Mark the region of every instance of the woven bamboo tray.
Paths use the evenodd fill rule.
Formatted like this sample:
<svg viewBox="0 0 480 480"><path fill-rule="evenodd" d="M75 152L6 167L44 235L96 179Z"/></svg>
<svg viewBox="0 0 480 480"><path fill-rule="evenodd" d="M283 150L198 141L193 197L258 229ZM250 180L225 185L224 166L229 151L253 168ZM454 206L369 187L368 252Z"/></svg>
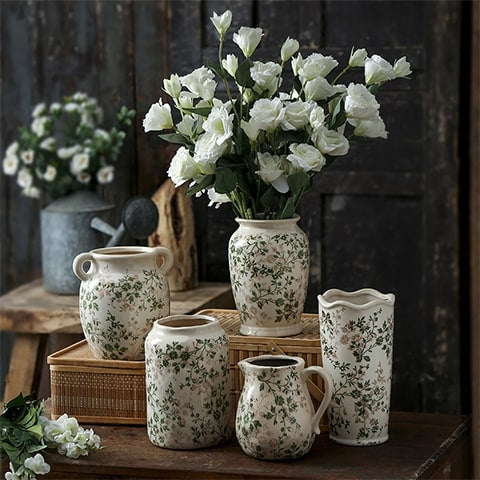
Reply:
<svg viewBox="0 0 480 480"><path fill-rule="evenodd" d="M296 356L304 359L306 367L313 366L322 366L322 362L319 332L318 314L302 314L303 329L300 334L288 337L265 337L245 336L240 334L240 318L237 310L206 309L197 313L218 318L229 337L230 343L229 361L232 403L237 405L243 385L243 376L237 364L240 360L253 356L273 354ZM323 381L317 374L307 379L307 385L312 398L315 410L323 398ZM321 431L328 431L328 418L325 414L321 422Z"/></svg>
<svg viewBox="0 0 480 480"><path fill-rule="evenodd" d="M47 361L50 366L52 413L52 418L57 418L64 413L74 416L82 423L130 424L146 424L145 365L143 361L127 361L105 360L93 358L85 339L49 356ZM318 321L318 316L313 314L302 314L303 329L302 333L291 337L260 337L244 336L239 333L240 319L236 310L207 309L197 312L218 318L230 339L230 356L229 360L232 408L232 422L243 385L243 377L237 364L240 360L253 356L268 354L284 354L303 358L307 366L322 365ZM307 384L316 409L323 396L323 383L317 375L308 378ZM320 425L323 431L328 430L328 423L325 415Z"/></svg>

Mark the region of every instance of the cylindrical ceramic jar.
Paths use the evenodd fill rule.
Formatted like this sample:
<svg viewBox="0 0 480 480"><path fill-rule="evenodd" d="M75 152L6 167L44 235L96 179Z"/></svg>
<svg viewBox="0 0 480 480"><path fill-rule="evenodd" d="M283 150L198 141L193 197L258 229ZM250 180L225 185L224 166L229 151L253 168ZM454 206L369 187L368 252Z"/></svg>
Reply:
<svg viewBox="0 0 480 480"><path fill-rule="evenodd" d="M307 235L296 225L300 218L297 214L294 218L278 220L249 220L237 218L240 227L232 234L229 243L229 266L233 294L241 322L240 333L245 335L277 337L295 335L302 331L301 317L307 292L309 269L309 244Z"/></svg>
<svg viewBox="0 0 480 480"><path fill-rule="evenodd" d="M144 360L144 341L155 320L170 314L170 300L168 284L165 275L173 265L173 258L170 250L164 247L138 247L116 247L96 249L88 253L82 253L75 258L73 265L74 272L81 281L79 299L80 321L88 344L94 356L101 359L126 360ZM85 273L83 266L85 262L90 262L90 269Z"/></svg>
<svg viewBox="0 0 480 480"><path fill-rule="evenodd" d="M229 338L216 318L202 315L174 315L156 321L145 342L147 405L147 431L151 442L160 447L175 449L196 449L218 445L228 440L231 434L229 400L230 395L229 382Z"/></svg>
<svg viewBox="0 0 480 480"><path fill-rule="evenodd" d="M238 364L244 376L244 384L240 397L236 415L236 433L239 444L245 453L256 458L268 460L279 460L300 457L308 453L313 444L315 435L320 433L319 422L329 403L332 393L332 379L326 370L318 366L305 367L303 358L283 355L263 355L256 357L251 357L241 361ZM306 382L310 374L318 374L323 378L325 393L321 403L315 413Z"/></svg>
<svg viewBox="0 0 480 480"><path fill-rule="evenodd" d="M323 365L333 377L334 391L328 411L329 417L330 438L338 443L359 446L380 444L388 440L388 431L390 404L395 296L391 294L383 294L371 288L367 288L352 292L347 292L337 289L332 289L319 296L320 335Z"/></svg>

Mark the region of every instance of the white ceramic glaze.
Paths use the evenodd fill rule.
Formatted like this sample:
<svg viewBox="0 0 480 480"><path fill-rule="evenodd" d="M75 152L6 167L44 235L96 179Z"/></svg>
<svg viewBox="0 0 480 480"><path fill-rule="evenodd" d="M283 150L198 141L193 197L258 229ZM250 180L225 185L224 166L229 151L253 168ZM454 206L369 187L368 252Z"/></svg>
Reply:
<svg viewBox="0 0 480 480"><path fill-rule="evenodd" d="M157 446L172 449L196 449L218 445L228 440L231 434L229 400L230 396L229 379L229 338L216 318L202 315L174 315L156 321L145 342L147 403L147 431L151 442Z"/></svg>
<svg viewBox="0 0 480 480"><path fill-rule="evenodd" d="M244 384L238 404L236 416L236 434L240 445L245 453L256 458L267 460L277 460L300 457L308 453L314 441L315 435L320 433L319 422L330 401L333 387L331 377L325 369L315 366L304 368L305 363L302 358L283 355L263 355L242 360L238 364L244 376ZM319 374L324 381L325 393L322 402L315 413L306 382L310 374Z"/></svg>
<svg viewBox="0 0 480 480"><path fill-rule="evenodd" d="M297 225L299 218L298 214L295 218L280 220L248 220L237 218L239 227L233 234L229 242L229 266L233 294L241 322L240 333L247 335L277 337L295 335L302 331L301 317L307 292L310 259L308 237Z"/></svg>
<svg viewBox="0 0 480 480"><path fill-rule="evenodd" d="M94 356L101 359L126 360L144 360L144 341L155 320L170 314L170 300L168 284L165 275L173 265L173 256L166 247L134 247L116 247L96 249L89 252L80 254L73 261L73 271L81 281L79 296L79 305L81 325L88 344ZM90 262L89 271L85 272L83 266L86 262Z"/></svg>
<svg viewBox="0 0 480 480"><path fill-rule="evenodd" d="M389 421L393 339L393 323L395 296L391 294L383 294L371 288L367 288L352 292L347 292L334 288L318 296L319 307L320 334L322 353L322 362L333 378L334 389L332 399L328 409L330 433L330 438L336 442L348 445L375 445L388 441L388 425Z"/></svg>

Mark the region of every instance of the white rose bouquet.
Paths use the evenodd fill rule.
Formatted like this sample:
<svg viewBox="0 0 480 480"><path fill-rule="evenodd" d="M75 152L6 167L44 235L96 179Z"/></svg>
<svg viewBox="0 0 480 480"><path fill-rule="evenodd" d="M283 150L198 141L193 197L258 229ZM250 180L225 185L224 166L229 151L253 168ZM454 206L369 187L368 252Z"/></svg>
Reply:
<svg viewBox="0 0 480 480"><path fill-rule="evenodd" d="M22 194L37 199L43 190L51 198L57 198L77 190L94 189L97 184L109 184L114 178L114 163L119 156L125 136L122 126L131 125L135 112L123 106L117 114L117 124L108 131L100 128L103 115L96 99L88 96L84 93L77 92L72 96L65 97L61 103L56 102L48 106L44 103L38 104L32 112L32 121L30 125L21 127L19 139L8 146L3 162L3 170L6 175L17 175L17 183L22 189Z"/></svg>
<svg viewBox="0 0 480 480"><path fill-rule="evenodd" d="M303 194L311 187L314 176L340 156L347 154L352 142L387 137L387 131L379 112L380 106L375 96L380 86L387 81L411 74L410 65L404 57L391 64L378 55L369 57L365 49L352 49L348 63L339 74L334 74L339 62L332 57L315 52L303 59L296 40L287 38L281 47L279 63L254 61L250 59L262 38L262 29L242 27L232 37L244 55L243 61L233 54L223 55L223 43L232 18L231 12L227 11L221 15L214 13L211 20L219 34L218 64L201 67L182 77L173 74L163 82L164 91L170 96L179 115L175 124L170 104L159 101L151 106L143 121L144 131L173 130L159 135L166 141L182 145L172 159L168 174L177 187L189 181L188 195L200 194L206 191L212 204L230 202L237 216L247 219L279 219L292 217ZM364 68L365 83L338 84L338 80L352 68ZM289 61L293 74L293 85L286 91L282 91L283 75ZM215 97L217 80L223 83L226 93L225 101Z"/></svg>

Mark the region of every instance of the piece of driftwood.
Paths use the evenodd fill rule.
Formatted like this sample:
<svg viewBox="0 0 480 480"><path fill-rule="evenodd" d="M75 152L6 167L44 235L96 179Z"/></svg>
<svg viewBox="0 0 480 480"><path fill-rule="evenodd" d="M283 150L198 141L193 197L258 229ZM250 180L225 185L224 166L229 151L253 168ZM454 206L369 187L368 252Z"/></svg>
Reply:
<svg viewBox="0 0 480 480"><path fill-rule="evenodd" d="M163 246L170 249L174 257L174 265L167 276L171 292L195 289L198 283L198 269L193 212L191 201L185 194L188 186L185 184L177 189L169 178L159 188L152 197L152 201L156 204L159 212L159 221L157 229L149 238L149 246Z"/></svg>

